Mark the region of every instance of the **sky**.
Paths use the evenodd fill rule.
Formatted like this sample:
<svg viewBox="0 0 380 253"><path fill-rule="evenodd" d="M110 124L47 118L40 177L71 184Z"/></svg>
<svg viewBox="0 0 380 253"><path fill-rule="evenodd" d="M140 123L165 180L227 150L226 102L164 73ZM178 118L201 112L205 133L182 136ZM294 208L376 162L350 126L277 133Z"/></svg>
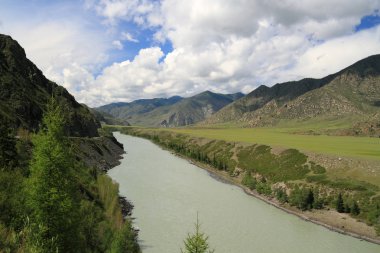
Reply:
<svg viewBox="0 0 380 253"><path fill-rule="evenodd" d="M380 0L216 0L43 0L0 0L0 33L11 35L23 46L28 57L42 70L46 77L67 88L78 101L93 107L114 102L127 102L143 98L166 97L177 95L188 97L207 90L220 93L250 92L261 85L271 86L277 83L310 77L319 78L338 71L365 57L380 53Z"/></svg>

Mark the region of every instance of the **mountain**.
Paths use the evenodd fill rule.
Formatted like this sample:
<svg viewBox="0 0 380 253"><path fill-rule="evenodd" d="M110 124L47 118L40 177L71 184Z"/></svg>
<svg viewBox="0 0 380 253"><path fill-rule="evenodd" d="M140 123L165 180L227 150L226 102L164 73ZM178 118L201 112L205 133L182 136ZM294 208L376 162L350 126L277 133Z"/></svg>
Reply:
<svg viewBox="0 0 380 253"><path fill-rule="evenodd" d="M39 127L47 103L52 96L56 97L60 104L66 108L69 115L69 121L67 127L71 136L87 136L89 137L98 136L97 130L100 126L100 124L91 113L87 107L79 104L71 94L66 89L47 79L43 74L31 61L27 59L24 49L14 40L10 36L0 35L0 116L10 121L14 128L23 128L32 131L36 131Z"/></svg>
<svg viewBox="0 0 380 253"><path fill-rule="evenodd" d="M242 125L253 127L260 126L275 126L289 121L296 123L311 121L340 120L346 119L350 122L352 129L357 125L363 126L363 124L369 127L368 131L375 131L379 128L380 110L380 55L375 55L364 59L336 73L320 79L305 78L299 81L280 83L270 87L262 85L244 97L227 106L202 123L205 124L220 124L230 122L237 122Z"/></svg>
<svg viewBox="0 0 380 253"><path fill-rule="evenodd" d="M151 119L156 119L155 121L151 121L151 125L166 127L173 127L184 126L194 124L203 120L206 119L219 110L237 99L242 97L244 95L241 93L229 94L221 94L215 93L208 91L206 91L191 97L185 98L181 101L171 106L167 106L159 108L151 112L146 116Z"/></svg>
<svg viewBox="0 0 380 253"><path fill-rule="evenodd" d="M116 118L110 114L105 112L94 110L96 109L89 108L90 111L101 124L114 125L126 126L130 126L130 124L127 120L123 119Z"/></svg>
<svg viewBox="0 0 380 253"><path fill-rule="evenodd" d="M228 94L219 94L208 91L204 92L188 98L174 97L167 99L153 99L137 100L133 102L124 104L120 103L107 105L102 107L96 108L96 110L109 113L118 118L123 118L133 125L169 127L183 126L193 124L203 120L209 117L214 113L237 99L241 98L243 95L242 93Z"/></svg>
<svg viewBox="0 0 380 253"><path fill-rule="evenodd" d="M133 124L135 118L142 114L147 113L159 107L164 106L170 105L174 104L183 99L182 97L176 96L172 96L174 97L166 98L142 99L136 100L132 102L128 103L123 102L113 103L96 108L94 109L99 112L106 113L116 118L121 119L129 120Z"/></svg>

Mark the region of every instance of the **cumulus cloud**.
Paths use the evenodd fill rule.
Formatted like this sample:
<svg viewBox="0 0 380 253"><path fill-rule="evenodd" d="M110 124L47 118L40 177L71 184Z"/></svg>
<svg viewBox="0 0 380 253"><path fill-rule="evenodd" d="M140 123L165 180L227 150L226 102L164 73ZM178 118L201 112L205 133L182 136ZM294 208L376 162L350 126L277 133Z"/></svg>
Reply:
<svg viewBox="0 0 380 253"><path fill-rule="evenodd" d="M364 57L379 52L380 46L379 27L354 34L354 28L363 16L371 14L379 7L379 2L370 0L356 1L348 6L343 0L323 1L312 0L299 2L295 0L277 1L252 1L238 0L234 1L212 0L206 1L164 0L160 2L108 0L93 3L97 12L112 24L119 20L130 20L143 27L156 27L154 39L163 42L169 40L174 49L165 56L158 47L143 49L133 60L114 64L103 71L95 81L99 90L103 90L101 97L103 102L111 102L117 100L128 101L143 97L168 96L179 94L184 95L192 95L207 89L220 92L250 91L261 84L272 85L277 82L299 79L305 77L321 77L336 71ZM128 34L124 34L126 39L131 38ZM360 46L366 44L365 50Z"/></svg>
<svg viewBox="0 0 380 253"><path fill-rule="evenodd" d="M159 1L139 0L86 0L85 7L103 19L103 24L119 38L106 39L93 31L87 32L67 24L67 30L53 26L42 32L21 35L30 45L28 51L45 64L43 68L47 75L63 84L81 101L93 106L118 101L129 101L141 98L164 97L175 95L189 96L208 89L217 92L249 92L261 84L272 85L279 82L299 79L305 77L321 77L339 70L367 56L380 52L380 26L355 33L355 26L359 24L362 17L373 13L380 8L380 2L376 0L351 1L349 5L345 0L308 0L304 1L292 0L277 1L241 0L230 1L226 0L163 0ZM147 30L154 35L146 40L152 44L143 49L132 59L106 65L108 48L123 49L123 41L134 42L132 46L138 46L140 42L133 36ZM34 46L37 37L51 32L55 35L45 44L41 40ZM173 49L165 54L159 46L169 42ZM141 30L129 32L131 27L122 27L126 23L132 23ZM87 49L80 49L76 43L92 45ZM56 46L61 46L66 50L57 50ZM49 55L55 56L49 61ZM74 40L74 47L69 40Z"/></svg>

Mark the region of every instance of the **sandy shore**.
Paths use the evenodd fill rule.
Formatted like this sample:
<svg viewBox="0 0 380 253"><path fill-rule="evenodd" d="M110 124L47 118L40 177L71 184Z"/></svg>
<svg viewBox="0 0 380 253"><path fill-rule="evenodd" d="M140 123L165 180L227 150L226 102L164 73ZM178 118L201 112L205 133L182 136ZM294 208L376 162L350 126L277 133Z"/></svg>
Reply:
<svg viewBox="0 0 380 253"><path fill-rule="evenodd" d="M185 156L169 151L173 154L186 160L190 163L208 171L212 177L224 183L227 183L235 185L243 189L245 193L263 201L275 207L292 215L294 215L304 220L324 227L332 231L336 232L380 245L380 236L377 236L375 229L368 225L355 219L347 214L338 213L334 210L322 209L323 210L302 211L294 207L289 206L288 204L282 205L274 198L270 198L251 190L243 185L235 178L230 177L228 173L223 171L220 171L210 166L193 160Z"/></svg>

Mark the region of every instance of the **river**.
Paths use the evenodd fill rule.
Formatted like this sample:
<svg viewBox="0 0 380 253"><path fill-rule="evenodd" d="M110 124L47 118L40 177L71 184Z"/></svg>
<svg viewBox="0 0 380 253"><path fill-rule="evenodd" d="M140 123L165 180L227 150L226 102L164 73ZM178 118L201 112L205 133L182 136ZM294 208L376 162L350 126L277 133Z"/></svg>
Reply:
<svg viewBox="0 0 380 253"><path fill-rule="evenodd" d="M209 236L209 243L216 253L328 253L332 252L357 253L380 253L380 245L374 244L334 232L286 213L247 194L239 187L221 182L210 176L208 172L176 156L145 139L114 133L117 140L123 144L126 152L120 165L109 171L109 175L120 184L120 195L125 195L135 206L133 211L134 225L140 229L139 238L143 253L179 253L187 234L194 231L194 225L198 213L201 224L201 230Z"/></svg>

